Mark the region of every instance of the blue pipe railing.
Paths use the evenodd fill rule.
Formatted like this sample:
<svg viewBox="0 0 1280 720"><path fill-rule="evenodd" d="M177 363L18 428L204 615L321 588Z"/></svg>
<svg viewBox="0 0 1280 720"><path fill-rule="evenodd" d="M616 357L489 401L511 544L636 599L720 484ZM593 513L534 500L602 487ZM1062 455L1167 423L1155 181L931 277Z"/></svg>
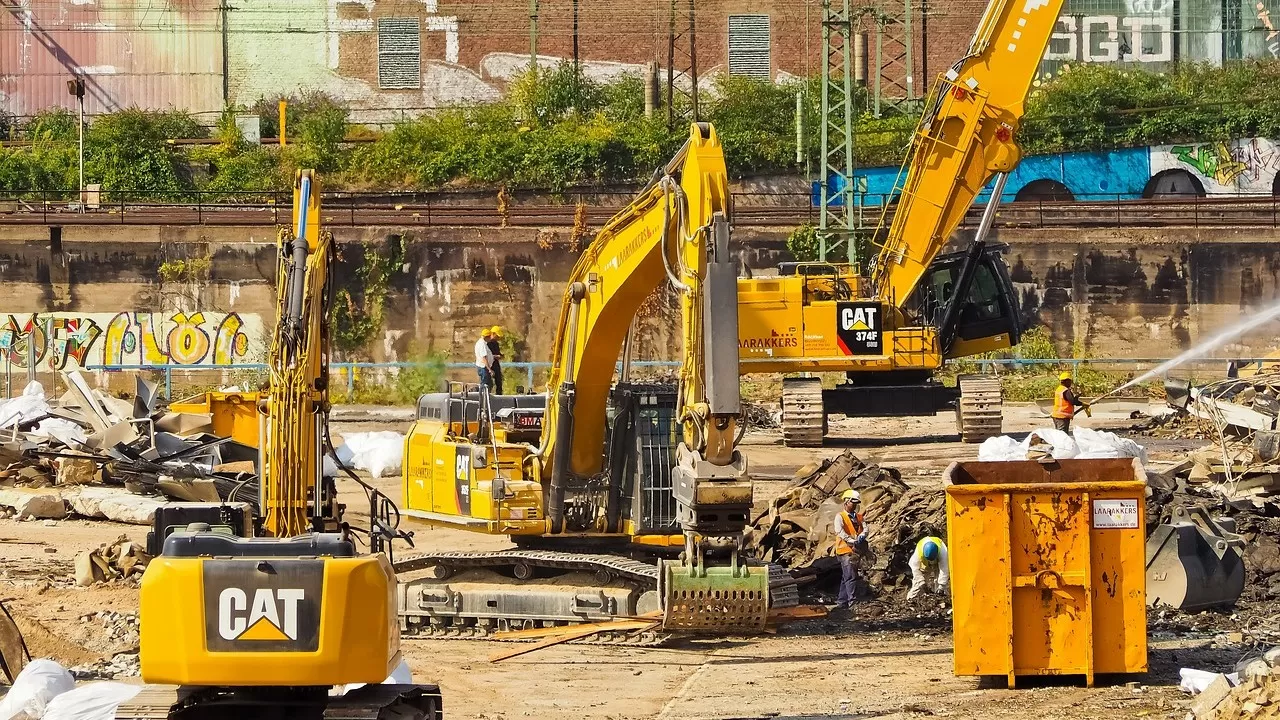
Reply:
<svg viewBox="0 0 1280 720"><path fill-rule="evenodd" d="M1170 358L1049 358L1045 359L1003 358L989 359L963 358L948 361L948 365L969 364L987 368L997 366L1014 369L1039 366L1070 367L1074 376L1082 365L1127 365L1156 367ZM269 367L263 363L244 363L228 365L122 364L105 364L89 365L79 369L96 372L113 372L142 371L163 372L165 397L172 399L173 373L220 372L243 370L265 370ZM331 371L345 372L347 393L354 393L357 370L399 369L428 366L427 364L408 361L389 362L330 362ZM534 387L535 370L550 368L551 362L504 362L503 369L523 372L527 388ZM632 366L638 368L676 368L681 363L674 361L633 361ZM1224 365L1230 358L1205 358L1189 359L1184 365L1202 367L1207 364ZM473 371L474 364L465 362L446 363L446 370L457 372ZM1268 357L1264 358L1235 358L1245 363L1280 363L1280 358Z"/></svg>

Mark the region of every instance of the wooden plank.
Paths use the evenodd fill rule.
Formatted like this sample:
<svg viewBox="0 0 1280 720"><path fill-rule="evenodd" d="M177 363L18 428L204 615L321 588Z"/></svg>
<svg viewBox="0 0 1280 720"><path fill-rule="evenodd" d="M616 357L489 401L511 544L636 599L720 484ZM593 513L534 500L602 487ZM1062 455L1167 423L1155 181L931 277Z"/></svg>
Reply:
<svg viewBox="0 0 1280 720"><path fill-rule="evenodd" d="M652 624L655 620L647 618L616 620L594 623L580 624L497 632L492 637L497 640L521 640L538 639L556 636L584 629L590 629L592 633L610 631L629 631L645 628Z"/></svg>
<svg viewBox="0 0 1280 720"><path fill-rule="evenodd" d="M614 622L606 623L597 623L575 626L571 628L559 628L568 631L533 644L517 646L515 649L501 652L490 656L488 661L495 663L511 658L574 640L586 637L610 629L618 629L623 625L640 625L632 629L637 630L652 629L659 627L662 623L652 622L643 623L639 621L626 621L621 623Z"/></svg>
<svg viewBox="0 0 1280 720"><path fill-rule="evenodd" d="M771 609L768 616L768 621L772 623L827 617L828 611L824 606L806 605Z"/></svg>

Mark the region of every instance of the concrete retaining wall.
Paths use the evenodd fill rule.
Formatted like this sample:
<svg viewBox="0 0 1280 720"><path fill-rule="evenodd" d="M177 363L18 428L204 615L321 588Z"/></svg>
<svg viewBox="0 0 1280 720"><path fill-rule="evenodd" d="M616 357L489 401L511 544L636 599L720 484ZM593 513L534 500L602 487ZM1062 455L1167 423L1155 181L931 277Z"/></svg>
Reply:
<svg viewBox="0 0 1280 720"><path fill-rule="evenodd" d="M992 239L1009 244L1008 260L1028 321L1047 325L1064 355L1075 347L1089 355L1108 357L1167 357L1280 299L1280 233L1273 229L1198 229L1166 230L999 230ZM199 312L219 321L229 314L260 318L268 331L274 314L274 233L258 228L188 227L30 227L4 226L0 228L0 327L11 314L19 325L33 313L57 312L62 319L125 312L150 313L157 325L152 334L162 350L173 330ZM406 232L404 265L389 277L382 327L365 348L343 359L404 360L424 351L443 351L465 361L478 328L499 323L523 341L519 359L547 360L564 284L576 256L566 229L335 228L339 248L336 279L359 306L363 290L356 278L367 252L386 253ZM639 350L640 358L669 359L679 344L672 296L661 292L646 308ZM786 257L782 230L739 228L735 235L743 268L767 273ZM1240 351L1258 355L1277 347L1278 324L1255 331ZM160 270L207 258L208 264L198 278L164 281ZM249 333L245 362L264 357L266 332Z"/></svg>

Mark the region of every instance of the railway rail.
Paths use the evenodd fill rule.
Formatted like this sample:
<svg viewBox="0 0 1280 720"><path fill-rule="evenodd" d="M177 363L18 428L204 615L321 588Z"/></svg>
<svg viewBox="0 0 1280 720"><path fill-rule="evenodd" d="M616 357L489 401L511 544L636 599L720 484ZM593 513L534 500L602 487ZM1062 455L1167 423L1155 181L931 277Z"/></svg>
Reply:
<svg viewBox="0 0 1280 720"><path fill-rule="evenodd" d="M1231 197L1216 198L1077 201L1021 201L1002 204L995 221L996 227L1049 228L1180 227L1280 227L1280 197ZM83 212L63 202L0 199L0 225L153 225L272 226L290 222L288 206L267 202L224 204L115 201ZM572 226L577 220L578 208L573 204L513 204L500 213L495 204L440 202L419 199L397 202L338 197L327 200L324 212L325 225L350 226L533 227ZM799 203L797 195L771 196L745 193L734 198L734 221L741 226L789 227L818 222L817 207ZM620 209L612 204L584 205L584 222L590 227L599 227ZM863 209L865 225L874 226L879 219L880 207L868 206ZM970 211L961 227L976 227L983 211L980 205Z"/></svg>

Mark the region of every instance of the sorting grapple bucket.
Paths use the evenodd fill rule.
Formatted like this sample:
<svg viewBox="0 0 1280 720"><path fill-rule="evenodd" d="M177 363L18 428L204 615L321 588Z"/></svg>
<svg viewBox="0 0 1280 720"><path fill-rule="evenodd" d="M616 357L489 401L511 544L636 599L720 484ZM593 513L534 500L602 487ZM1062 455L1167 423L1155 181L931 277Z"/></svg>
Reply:
<svg viewBox="0 0 1280 720"><path fill-rule="evenodd" d="M1146 545L1146 561L1147 601L1150 606L1165 605L1181 610L1196 610L1213 607L1233 605L1243 591L1245 576L1241 553L1243 539L1234 532L1234 523L1227 518L1214 519L1201 507L1175 507L1169 523L1158 525L1148 538Z"/></svg>
<svg viewBox="0 0 1280 720"><path fill-rule="evenodd" d="M763 631L769 610L769 575L767 567L738 564L715 566L685 564L678 560L663 560L660 565L660 591L664 606L663 629L669 631L731 633L750 633Z"/></svg>

